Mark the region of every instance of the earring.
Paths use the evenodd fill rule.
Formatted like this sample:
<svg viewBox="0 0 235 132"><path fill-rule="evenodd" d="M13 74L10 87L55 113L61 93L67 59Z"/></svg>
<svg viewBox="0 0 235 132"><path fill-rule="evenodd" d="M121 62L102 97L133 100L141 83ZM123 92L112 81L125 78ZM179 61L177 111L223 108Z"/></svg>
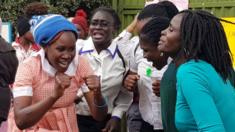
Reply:
<svg viewBox="0 0 235 132"><path fill-rule="evenodd" d="M160 57L163 57L164 55L164 53L162 51L160 54Z"/></svg>
<svg viewBox="0 0 235 132"><path fill-rule="evenodd" d="M183 49L186 56L190 55L189 54L189 53L186 49L185 47L184 49Z"/></svg>

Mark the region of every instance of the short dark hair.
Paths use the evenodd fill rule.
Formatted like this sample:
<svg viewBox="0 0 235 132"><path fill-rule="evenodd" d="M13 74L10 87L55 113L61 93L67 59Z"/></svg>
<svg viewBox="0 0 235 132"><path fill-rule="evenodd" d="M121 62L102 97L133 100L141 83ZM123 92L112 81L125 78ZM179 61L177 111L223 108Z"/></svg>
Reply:
<svg viewBox="0 0 235 132"><path fill-rule="evenodd" d="M23 16L22 16L18 18L16 27L20 37L21 36L22 36L29 31L30 31L30 28L29 19Z"/></svg>
<svg viewBox="0 0 235 132"><path fill-rule="evenodd" d="M142 29L139 36L140 36L140 39L145 40L143 41L150 42L152 44L158 44L158 42L161 36L161 31L168 27L169 23L169 19L165 17L155 17L145 24L145 25Z"/></svg>
<svg viewBox="0 0 235 132"><path fill-rule="evenodd" d="M49 7L45 4L41 2L34 2L30 3L25 7L24 12L25 16L29 18L30 20L32 16L37 15L43 15L48 14L48 11Z"/></svg>
<svg viewBox="0 0 235 132"><path fill-rule="evenodd" d="M170 18L168 19L172 19L178 12L178 9L177 8L172 2L168 1L162 1L156 4L151 4L143 8L139 14L137 18L138 20L142 20L150 17L156 17L160 16Z"/></svg>
<svg viewBox="0 0 235 132"><path fill-rule="evenodd" d="M233 70L231 54L224 29L220 21L226 21L224 20L216 17L208 12L200 10L196 10L194 11L190 10L186 10L179 13L183 15L180 34L181 34L181 44L182 46L180 51L177 57L178 58L182 55L184 55L188 61L190 59L195 59L196 61L199 59L203 60L211 64L224 80L228 79Z"/></svg>
<svg viewBox="0 0 235 132"><path fill-rule="evenodd" d="M97 8L93 11L92 12L91 19L94 15L94 14L100 11L107 12L108 13L113 17L115 30L119 30L121 26L121 22L119 17L115 10L111 8L107 7L100 7L98 8Z"/></svg>

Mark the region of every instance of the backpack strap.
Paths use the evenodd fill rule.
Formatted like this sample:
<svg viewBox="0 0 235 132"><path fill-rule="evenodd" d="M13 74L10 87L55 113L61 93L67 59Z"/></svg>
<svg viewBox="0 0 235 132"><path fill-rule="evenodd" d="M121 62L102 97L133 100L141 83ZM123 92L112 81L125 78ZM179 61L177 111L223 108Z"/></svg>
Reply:
<svg viewBox="0 0 235 132"><path fill-rule="evenodd" d="M117 49L117 53L121 60L123 65L124 69L126 69L126 64L124 58L119 49Z"/></svg>

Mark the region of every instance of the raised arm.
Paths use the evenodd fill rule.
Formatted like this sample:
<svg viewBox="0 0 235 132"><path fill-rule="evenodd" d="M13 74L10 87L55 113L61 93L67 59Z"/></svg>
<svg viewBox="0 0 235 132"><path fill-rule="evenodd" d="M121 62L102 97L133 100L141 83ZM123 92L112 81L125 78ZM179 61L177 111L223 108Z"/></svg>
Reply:
<svg viewBox="0 0 235 132"><path fill-rule="evenodd" d="M56 75L54 91L52 95L47 97L43 100L41 100L36 103L32 104L32 96L19 96L15 98L14 99L14 108L15 118L16 124L19 129L25 129L30 127L36 124L43 116L53 105L63 94L65 89L69 87L71 78L66 75L62 73L60 73ZM21 88L25 89L28 87L23 87Z"/></svg>
<svg viewBox="0 0 235 132"><path fill-rule="evenodd" d="M108 109L106 102L101 93L100 77L95 75L88 62L85 57L80 57L80 64L78 72L82 77L81 81L80 79L81 88L83 92L85 98L87 102L92 115L95 120L101 121L105 119L107 115Z"/></svg>
<svg viewBox="0 0 235 132"><path fill-rule="evenodd" d="M84 95L86 99L90 109L92 115L94 119L98 121L102 121L102 120L106 119L107 114L108 110L108 108L106 102L101 93L100 78L100 77L93 75L91 75L85 78L85 80L86 84L90 90L89 92L84 93Z"/></svg>

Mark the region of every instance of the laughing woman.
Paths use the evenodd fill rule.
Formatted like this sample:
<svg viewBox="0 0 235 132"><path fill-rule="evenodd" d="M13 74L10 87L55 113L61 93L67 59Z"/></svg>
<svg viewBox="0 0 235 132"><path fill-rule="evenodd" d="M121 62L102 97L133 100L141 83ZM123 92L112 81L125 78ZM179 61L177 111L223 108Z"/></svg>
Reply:
<svg viewBox="0 0 235 132"><path fill-rule="evenodd" d="M92 75L94 73L85 59L77 54L75 45L78 34L76 29L73 24L69 22L61 15L45 15L43 16L34 16L31 20L33 34L35 41L43 48L34 56L29 58L19 66L16 77L13 90L14 100L14 121L13 115L9 121L11 123L15 121L16 125L12 124L9 126L10 132L18 132L22 130L28 132L28 131L32 132L40 131L47 132L51 131L56 132L77 132L78 130L75 111L75 104L73 103L78 89L81 85L86 86L90 89L90 92L85 95L93 116L96 120L101 120L106 117L107 109L106 104L101 95L100 88L99 78Z"/></svg>
<svg viewBox="0 0 235 132"><path fill-rule="evenodd" d="M96 74L101 76L101 91L103 96L107 99L108 109L108 116L105 122L98 122L94 120L91 116L90 112L87 108L87 104L84 100L78 104L78 111L77 109L78 117L78 122L79 128L81 132L89 132L87 131L98 132L102 131L104 132L115 131L119 131L120 125L120 121L124 112L126 112L129 106L132 101L132 94L122 87L122 82L125 75L127 66L127 62L125 57L126 53L122 52L125 51L118 46L118 41L113 40L114 34L119 28L121 23L119 18L117 14L113 9L105 7L101 7L94 10L90 22L89 32L91 37L84 41L77 43L79 54L88 58L91 65Z"/></svg>
<svg viewBox="0 0 235 132"><path fill-rule="evenodd" d="M209 13L204 11L193 11L188 10L181 12L172 19L168 28L163 31L159 43L158 49L166 54L170 55L174 60L178 67L177 74L177 98L175 120L176 126L178 130L183 132L190 131L229 132L233 132L235 128L234 124L235 120L235 90L228 79L231 75L233 71L231 55L225 33L219 18L217 18Z"/></svg>

